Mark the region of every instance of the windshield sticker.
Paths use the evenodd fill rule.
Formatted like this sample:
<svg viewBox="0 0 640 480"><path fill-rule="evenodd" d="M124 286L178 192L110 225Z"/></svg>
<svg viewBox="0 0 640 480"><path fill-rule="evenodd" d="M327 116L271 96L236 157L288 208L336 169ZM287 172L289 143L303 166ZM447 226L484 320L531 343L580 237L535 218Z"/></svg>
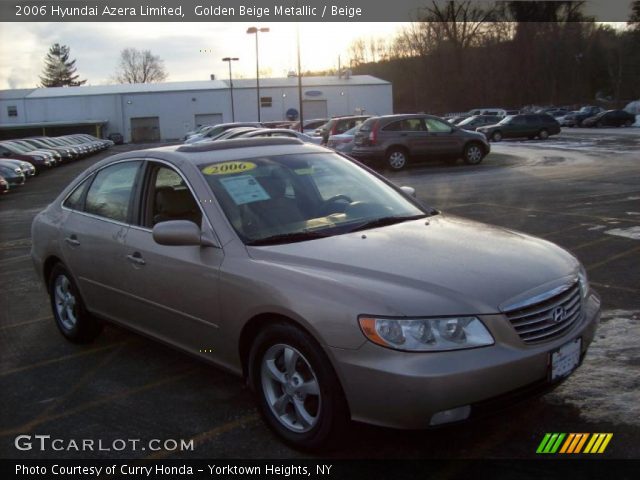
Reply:
<svg viewBox="0 0 640 480"><path fill-rule="evenodd" d="M252 162L247 162L233 161L231 162L226 162L215 164L208 166L202 170L205 175L219 175L240 173L248 171L256 168L256 164Z"/></svg>
<svg viewBox="0 0 640 480"><path fill-rule="evenodd" d="M294 172L298 175L311 175L314 173L314 169L313 167L309 167L307 168L295 169Z"/></svg>
<svg viewBox="0 0 640 480"><path fill-rule="evenodd" d="M220 182L237 205L241 205L258 201L268 200L271 198L268 194L253 176L249 175L243 175L234 177L222 178L221 177Z"/></svg>

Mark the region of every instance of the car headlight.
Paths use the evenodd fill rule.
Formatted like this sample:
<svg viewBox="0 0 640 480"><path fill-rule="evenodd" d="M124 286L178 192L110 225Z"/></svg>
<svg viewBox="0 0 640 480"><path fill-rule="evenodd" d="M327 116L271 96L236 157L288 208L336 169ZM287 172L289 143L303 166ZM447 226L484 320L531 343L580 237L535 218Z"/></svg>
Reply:
<svg viewBox="0 0 640 480"><path fill-rule="evenodd" d="M581 264L578 274L579 285L580 287L582 298L586 297L589 291L589 286L587 274L585 269Z"/></svg>
<svg viewBox="0 0 640 480"><path fill-rule="evenodd" d="M403 351L438 351L463 349L491 345L495 342L488 330L478 318L473 316L433 318L424 319L376 318L364 316L359 318L360 326L365 336L371 341L379 345Z"/></svg>

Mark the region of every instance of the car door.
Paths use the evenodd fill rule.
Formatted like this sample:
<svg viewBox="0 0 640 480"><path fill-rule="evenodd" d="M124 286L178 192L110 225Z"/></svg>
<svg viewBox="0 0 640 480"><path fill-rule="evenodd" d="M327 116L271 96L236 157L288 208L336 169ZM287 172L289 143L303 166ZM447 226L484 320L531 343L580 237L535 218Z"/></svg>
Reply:
<svg viewBox="0 0 640 480"><path fill-rule="evenodd" d="M424 121L427 131L427 139L428 149L427 154L431 156L449 156L461 153L462 149L462 145L459 136L453 134L453 128L445 122L435 118L427 117Z"/></svg>
<svg viewBox="0 0 640 480"><path fill-rule="evenodd" d="M172 220L190 220L212 233L211 227L184 176L172 165L158 161L148 161L145 169L144 184L139 199L139 214L137 220L128 233L124 248L127 274L125 280L126 288L129 293L130 326L196 353L202 353L206 350L209 357L215 358L218 347L219 288L218 283L219 270L223 259L223 249L207 246L174 246L160 245L154 241L152 233L153 226L159 223Z"/></svg>
<svg viewBox="0 0 640 480"><path fill-rule="evenodd" d="M123 299L126 294L123 289L123 279L126 274L125 265L122 259L124 255L124 245L132 212L132 203L138 183L142 160L129 160L111 164L101 169L76 188L63 204L63 209L68 212L61 228L63 255L65 263L74 277L89 310L106 318L117 320L121 320L127 316L127 312L123 305Z"/></svg>
<svg viewBox="0 0 640 480"><path fill-rule="evenodd" d="M514 116L506 127L503 132L503 136L509 138L514 138L528 136L529 124L528 126L526 118L523 114L518 116Z"/></svg>

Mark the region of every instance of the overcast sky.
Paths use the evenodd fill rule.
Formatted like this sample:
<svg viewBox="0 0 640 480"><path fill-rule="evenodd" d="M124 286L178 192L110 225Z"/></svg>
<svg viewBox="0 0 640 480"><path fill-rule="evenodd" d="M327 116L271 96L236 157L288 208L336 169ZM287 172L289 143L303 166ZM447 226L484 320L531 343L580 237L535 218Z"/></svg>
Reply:
<svg viewBox="0 0 640 480"><path fill-rule="evenodd" d="M239 57L240 61L233 63L234 77L238 74L248 78L255 78L255 36L246 34L246 29L255 24L229 23L0 23L0 89L37 87L45 55L53 42L70 46L71 58L75 58L78 73L92 85L111 83L121 49L129 47L149 50L163 58L169 77L167 81L207 80L212 73L219 79L228 79L228 66L220 60L225 56ZM314 70L337 67L339 54L345 61L350 42L359 37L390 36L402 25L395 23L301 23L302 70ZM260 70L269 69L272 77L286 76L287 72L296 69L296 23L258 23L257 27L269 27L272 31L260 35Z"/></svg>

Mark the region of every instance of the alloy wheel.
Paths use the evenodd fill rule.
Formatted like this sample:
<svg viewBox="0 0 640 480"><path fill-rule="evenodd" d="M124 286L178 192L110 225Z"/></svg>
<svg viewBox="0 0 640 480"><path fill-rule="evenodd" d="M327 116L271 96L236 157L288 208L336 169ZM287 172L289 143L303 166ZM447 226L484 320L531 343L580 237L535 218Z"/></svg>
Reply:
<svg viewBox="0 0 640 480"><path fill-rule="evenodd" d="M320 419L321 403L321 394L317 377L309 362L302 353L293 347L285 344L277 344L270 347L264 354L261 364L261 379L264 395L268 405L275 418L285 427L291 431L298 433L307 432L314 428Z"/></svg>

